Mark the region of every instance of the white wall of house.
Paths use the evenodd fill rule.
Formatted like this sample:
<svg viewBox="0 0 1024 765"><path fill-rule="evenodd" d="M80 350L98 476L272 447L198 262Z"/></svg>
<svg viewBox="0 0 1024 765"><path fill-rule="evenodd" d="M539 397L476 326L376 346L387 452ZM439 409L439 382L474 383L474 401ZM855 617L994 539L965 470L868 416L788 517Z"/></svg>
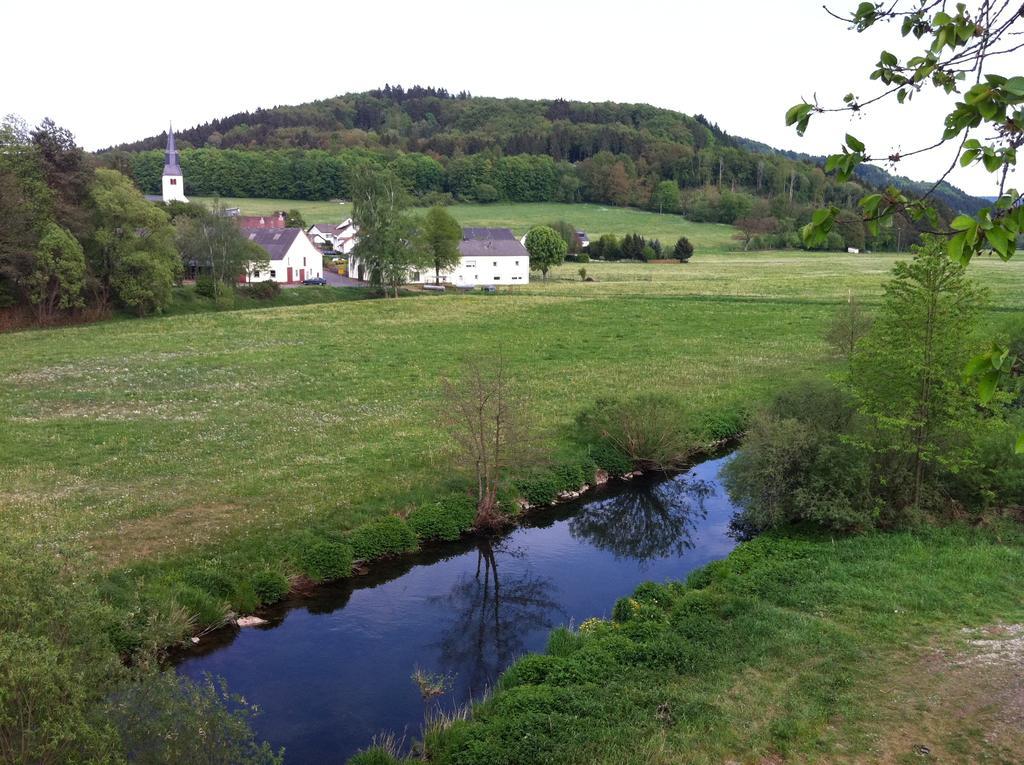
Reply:
<svg viewBox="0 0 1024 765"><path fill-rule="evenodd" d="M440 283L460 287L519 285L528 284L530 272L528 255L518 256L494 255L483 257L463 257L455 269L440 272ZM433 267L419 270L411 270L406 283L425 284L434 284L435 276ZM347 274L352 278L369 279L369 275L365 273L360 278L359 269L359 259L354 255L349 255Z"/></svg>
<svg viewBox="0 0 1024 765"><path fill-rule="evenodd" d="M247 281L251 282L274 281L281 283L294 283L307 279L323 277L323 257L306 235L299 233L282 259L270 261L257 267L251 265ZM291 277L289 282L289 268Z"/></svg>

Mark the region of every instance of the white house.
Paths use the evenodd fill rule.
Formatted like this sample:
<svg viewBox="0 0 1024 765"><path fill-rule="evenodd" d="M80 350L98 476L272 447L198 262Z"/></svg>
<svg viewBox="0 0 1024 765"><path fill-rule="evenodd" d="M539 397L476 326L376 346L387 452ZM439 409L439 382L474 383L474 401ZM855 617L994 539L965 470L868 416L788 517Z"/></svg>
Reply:
<svg viewBox="0 0 1024 765"><path fill-rule="evenodd" d="M336 252L348 255L352 252L358 239L358 227L353 223L352 219L348 218L340 224L315 224L308 229L308 233L314 244L322 247L326 245Z"/></svg>
<svg viewBox="0 0 1024 765"><path fill-rule="evenodd" d="M529 283L529 255L526 249L508 228L463 228L463 240L459 243L460 261L454 269L440 272L440 283L458 287L517 285ZM421 270L411 269L407 278L408 283L431 284L436 280L433 268L426 268ZM369 276L356 256L348 255L348 275L359 280L368 280Z"/></svg>
<svg viewBox="0 0 1024 765"><path fill-rule="evenodd" d="M267 265L253 266L240 279L241 283L273 281L285 284L300 283L309 278L319 278L323 276L323 256L300 228L262 229L241 228L243 235L267 251L269 261Z"/></svg>

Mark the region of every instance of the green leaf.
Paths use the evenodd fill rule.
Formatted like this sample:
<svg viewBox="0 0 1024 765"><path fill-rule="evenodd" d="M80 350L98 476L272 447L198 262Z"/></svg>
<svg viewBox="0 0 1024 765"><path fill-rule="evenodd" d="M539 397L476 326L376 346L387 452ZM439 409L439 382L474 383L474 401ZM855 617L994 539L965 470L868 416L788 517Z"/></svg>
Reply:
<svg viewBox="0 0 1024 765"><path fill-rule="evenodd" d="M964 253L967 235L966 232L961 232L950 239L947 246L948 255L951 260L961 265L966 266L969 259L969 253L967 258Z"/></svg>
<svg viewBox="0 0 1024 765"><path fill-rule="evenodd" d="M950 225L952 229L959 231L965 231L977 225L975 219L970 216L964 215L961 214L954 218Z"/></svg>
<svg viewBox="0 0 1024 765"><path fill-rule="evenodd" d="M785 123L788 127L798 123L810 113L812 106L806 103L801 103L792 107L786 112Z"/></svg>
<svg viewBox="0 0 1024 765"><path fill-rule="evenodd" d="M846 145L853 151L860 153L864 152L865 146L862 142L850 134L846 134Z"/></svg>
<svg viewBox="0 0 1024 765"><path fill-rule="evenodd" d="M1018 435L1015 447L1015 454L1019 455L1024 454L1024 432Z"/></svg>
<svg viewBox="0 0 1024 765"><path fill-rule="evenodd" d="M1020 76L1009 78L1002 86L1004 90L1015 96L1024 97L1024 77Z"/></svg>
<svg viewBox="0 0 1024 765"><path fill-rule="evenodd" d="M1008 258L1010 253L1009 244L1009 239L1004 229L998 226L991 229L986 232L986 238L996 252L1004 259Z"/></svg>
<svg viewBox="0 0 1024 765"><path fill-rule="evenodd" d="M991 369L991 351L976 355L972 358L964 369L964 377L966 381L972 379L984 371Z"/></svg>
<svg viewBox="0 0 1024 765"><path fill-rule="evenodd" d="M978 392L980 401L984 404L988 404L991 400L995 392L1000 375L997 370L990 370L979 377Z"/></svg>

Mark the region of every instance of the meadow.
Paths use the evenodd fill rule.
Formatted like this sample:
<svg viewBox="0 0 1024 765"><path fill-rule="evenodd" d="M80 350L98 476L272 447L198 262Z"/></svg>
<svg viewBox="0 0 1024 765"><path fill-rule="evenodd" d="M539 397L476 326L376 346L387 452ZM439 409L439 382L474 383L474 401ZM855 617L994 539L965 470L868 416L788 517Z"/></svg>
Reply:
<svg viewBox="0 0 1024 765"><path fill-rule="evenodd" d="M838 304L853 295L869 303L877 300L893 256L840 256L799 253L736 254L698 257L688 264L586 264L596 282L581 282L571 263L513 293L423 296L389 300L357 300L246 311L205 312L1 335L0 523L8 533L60 543L83 543L108 567L172 553L214 554L220 549L324 520L342 529L409 506L459 485L438 437L442 377L459 375L463 360L504 357L552 454L568 448L568 430L579 409L604 396L644 390L669 393L695 414L748 410L792 377L835 364L822 335ZM991 289L993 314L1020 309L1023 265L981 261L973 273Z"/></svg>
<svg viewBox="0 0 1024 765"><path fill-rule="evenodd" d="M133 588L147 585L145 598L165 598L170 582L197 582L219 595L258 571L287 569L296 533L308 529L337 534L463 488L467 478L454 470L439 421L445 405L441 379L460 376L465 361L503 357L547 453L556 459L573 454L572 425L577 412L604 397L646 391L667 394L696 417L747 412L802 375L840 368L822 335L840 304L852 297L874 306L896 255L700 252L687 264L587 263L593 282L581 281L577 264L564 264L543 280L493 294L414 294L395 300L367 300L365 290L285 290L284 303L258 310L216 310L182 290L171 315L0 335L0 528L9 547L56 552L130 619L141 612ZM551 653L513 666L500 691L470 722L430 738L438 762L515 762L518 756L569 762L771 761L780 751L799 761L843 757L904 762L922 740L964 760L1016 762L1024 746L1008 734L990 700L1012 694L1003 674L962 669L967 634L1002 639L998 620L1019 621L1020 533L1000 526L983 531L861 536L846 540L763 537L703 575L694 591L650 587L616 610L618 620L552 636ZM981 258L971 272L990 291L989 329L1023 307L1024 259L1005 264ZM223 618L223 600L196 600L213 608L200 625ZM175 621L163 632L168 642L182 637Z"/></svg>
<svg viewBox="0 0 1024 765"><path fill-rule="evenodd" d="M736 249L735 229L729 225L710 223L696 223L674 214L661 214L635 209L592 204L540 203L499 203L495 204L456 204L446 208L465 227L509 227L519 236L525 235L531 227L564 220L587 233L592 241L603 234L613 234L620 237L629 233L640 233L648 239L658 239L670 249L679 237L685 236L690 239L699 253L719 253ZM351 204L334 201L312 201L245 198L221 198L220 202L227 207L240 207L242 214L261 215L283 210L299 210L307 224L337 222L351 216ZM213 205L214 198L195 198L199 202Z"/></svg>

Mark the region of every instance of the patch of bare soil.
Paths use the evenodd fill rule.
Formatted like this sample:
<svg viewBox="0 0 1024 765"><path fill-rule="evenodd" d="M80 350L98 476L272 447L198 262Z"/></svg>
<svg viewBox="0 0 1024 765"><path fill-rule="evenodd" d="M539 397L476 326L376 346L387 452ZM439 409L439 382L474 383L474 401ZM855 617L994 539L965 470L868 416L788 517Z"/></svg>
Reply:
<svg viewBox="0 0 1024 765"><path fill-rule="evenodd" d="M910 763L965 763L1017 765L1024 762L1024 624L995 624L983 628L963 630L958 641L948 647L929 651L923 658L891 675L891 694L883 702L880 718L888 729L877 734L870 756L860 761L906 765Z"/></svg>

